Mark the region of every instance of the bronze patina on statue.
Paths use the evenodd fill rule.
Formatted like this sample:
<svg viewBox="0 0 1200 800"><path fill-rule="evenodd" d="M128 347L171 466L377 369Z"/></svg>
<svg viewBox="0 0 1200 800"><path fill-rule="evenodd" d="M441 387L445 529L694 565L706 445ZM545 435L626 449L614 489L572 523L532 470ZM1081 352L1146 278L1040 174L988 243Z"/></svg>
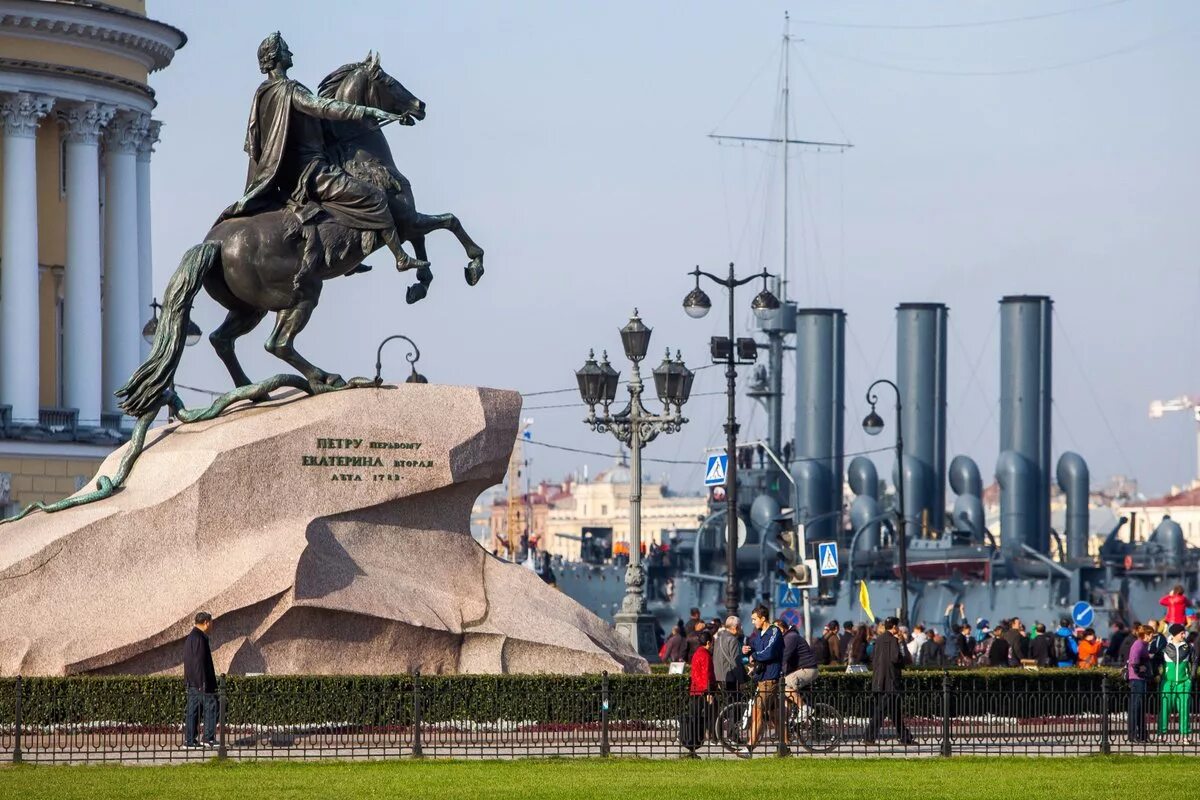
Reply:
<svg viewBox="0 0 1200 800"><path fill-rule="evenodd" d="M315 366L297 352L294 343L318 304L324 281L369 270L362 261L383 245L389 247L399 271L415 270L417 281L406 290L408 304L424 299L433 276L427 258L424 236L442 228L457 236L469 260L464 276L471 286L483 276L483 251L467 234L454 214L427 215L417 211L410 183L396 167L381 127L393 121L410 126L425 118L426 105L381 68L378 55L336 69L320 82L317 94L287 76L293 57L280 33L273 33L258 46L259 68L267 77L255 93L244 145L250 160L244 196L222 213L201 244L188 249L168 284L151 354L117 393L122 411L136 419L129 448L115 476L98 476L95 490L50 504L36 503L2 523L19 519L34 510L58 511L108 497L124 482L142 450L147 430L164 406L183 423L214 418L235 401L263 401L275 389L293 386L310 394L376 384L370 378L345 379ZM205 409L187 410L174 390L174 378L182 354L191 305L201 288L229 311L223 323L208 337L236 386ZM265 348L298 370L301 375L282 374L254 383L235 357L234 341L253 330L270 311L277 315ZM411 243L416 257L404 252L403 242Z"/></svg>

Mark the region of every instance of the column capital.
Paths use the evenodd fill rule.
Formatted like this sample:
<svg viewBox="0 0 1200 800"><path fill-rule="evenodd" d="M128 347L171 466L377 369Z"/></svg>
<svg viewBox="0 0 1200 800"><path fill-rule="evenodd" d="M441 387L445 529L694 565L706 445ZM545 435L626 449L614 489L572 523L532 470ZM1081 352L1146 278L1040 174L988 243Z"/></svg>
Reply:
<svg viewBox="0 0 1200 800"><path fill-rule="evenodd" d="M104 132L104 143L107 151L128 154L132 154L136 152L147 133L150 119L149 115L141 112L126 110L118 110L107 125Z"/></svg>
<svg viewBox="0 0 1200 800"><path fill-rule="evenodd" d="M102 128L108 124L116 112L115 106L92 102L80 102L68 105L59 113L59 121L63 128L66 141L96 145L98 143Z"/></svg>
<svg viewBox="0 0 1200 800"><path fill-rule="evenodd" d="M21 92L0 96L0 114L3 118L4 135L32 138L36 135L39 120L48 114L54 102L54 97Z"/></svg>
<svg viewBox="0 0 1200 800"><path fill-rule="evenodd" d="M158 120L150 119L149 118L145 134L138 144L137 153L139 161L149 161L152 153L154 152L154 145L159 141L162 122Z"/></svg>

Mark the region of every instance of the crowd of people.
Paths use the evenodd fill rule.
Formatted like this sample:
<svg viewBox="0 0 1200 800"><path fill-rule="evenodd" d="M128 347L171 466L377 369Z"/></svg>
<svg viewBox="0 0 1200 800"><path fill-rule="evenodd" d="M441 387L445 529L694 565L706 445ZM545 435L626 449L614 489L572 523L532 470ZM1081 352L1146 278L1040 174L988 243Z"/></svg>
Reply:
<svg viewBox="0 0 1200 800"><path fill-rule="evenodd" d="M737 692L753 684L755 697L745 757L760 740L765 724L776 725L777 710L769 699L777 696L779 682L783 681L786 701L804 713L803 689L817 678L819 666L844 665L848 671L871 672L874 704L865 742L873 743L886 716L891 718L901 743L911 742L900 711L901 669L909 665L938 668L957 666L1071 668L1120 667L1130 686L1128 734L1130 741L1147 742L1146 719L1147 699L1156 691L1159 698L1158 733L1166 733L1173 714L1178 716L1178 732L1190 742L1189 706L1200 646L1200 613L1188 613L1190 603L1180 585L1159 601L1166 610L1164 618L1131 625L1114 622L1104 639L1092 628L1073 625L1070 617L1062 617L1052 629L1039 620L1028 626L1018 617L999 620L994 626L986 618L968 622L963 604L946 606L941 628L919 622L910 629L893 616L874 624L831 621L810 641L784 618L772 619L767 608L759 605L751 615L752 631L746 635L737 616L704 620L694 607L687 622L676 625L659 652L661 660L690 665L691 721L682 727L685 745L692 751L703 741L704 721L711 718L714 692Z"/></svg>

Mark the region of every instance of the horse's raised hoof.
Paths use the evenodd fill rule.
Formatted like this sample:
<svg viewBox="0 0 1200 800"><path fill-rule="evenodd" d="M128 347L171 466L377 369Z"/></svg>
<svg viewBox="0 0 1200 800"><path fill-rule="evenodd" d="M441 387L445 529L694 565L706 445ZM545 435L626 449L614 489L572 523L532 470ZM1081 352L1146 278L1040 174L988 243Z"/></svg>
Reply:
<svg viewBox="0 0 1200 800"><path fill-rule="evenodd" d="M427 287L421 283L417 283L408 287L406 293L406 302L411 305L425 298L427 294Z"/></svg>
<svg viewBox="0 0 1200 800"><path fill-rule="evenodd" d="M484 274L483 255L471 260L471 261L464 271L467 284L471 286L476 285Z"/></svg>

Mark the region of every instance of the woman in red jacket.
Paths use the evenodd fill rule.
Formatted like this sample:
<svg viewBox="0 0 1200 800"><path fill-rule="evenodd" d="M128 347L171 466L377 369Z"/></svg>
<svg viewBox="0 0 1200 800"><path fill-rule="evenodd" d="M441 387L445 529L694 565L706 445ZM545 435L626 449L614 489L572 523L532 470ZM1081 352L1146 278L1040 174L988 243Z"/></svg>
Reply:
<svg viewBox="0 0 1200 800"><path fill-rule="evenodd" d="M1177 624L1186 625L1186 610L1188 602L1185 596L1185 588L1181 585L1176 585L1167 596L1160 599L1160 605L1167 607L1165 619L1166 625Z"/></svg>
<svg viewBox="0 0 1200 800"><path fill-rule="evenodd" d="M693 655L690 666L689 707L682 721L680 733L681 742L688 751L688 757L693 758L697 757L696 750L703 744L706 732L711 727L712 693L716 688L712 657L712 636L708 631L704 631L699 634L699 647Z"/></svg>

